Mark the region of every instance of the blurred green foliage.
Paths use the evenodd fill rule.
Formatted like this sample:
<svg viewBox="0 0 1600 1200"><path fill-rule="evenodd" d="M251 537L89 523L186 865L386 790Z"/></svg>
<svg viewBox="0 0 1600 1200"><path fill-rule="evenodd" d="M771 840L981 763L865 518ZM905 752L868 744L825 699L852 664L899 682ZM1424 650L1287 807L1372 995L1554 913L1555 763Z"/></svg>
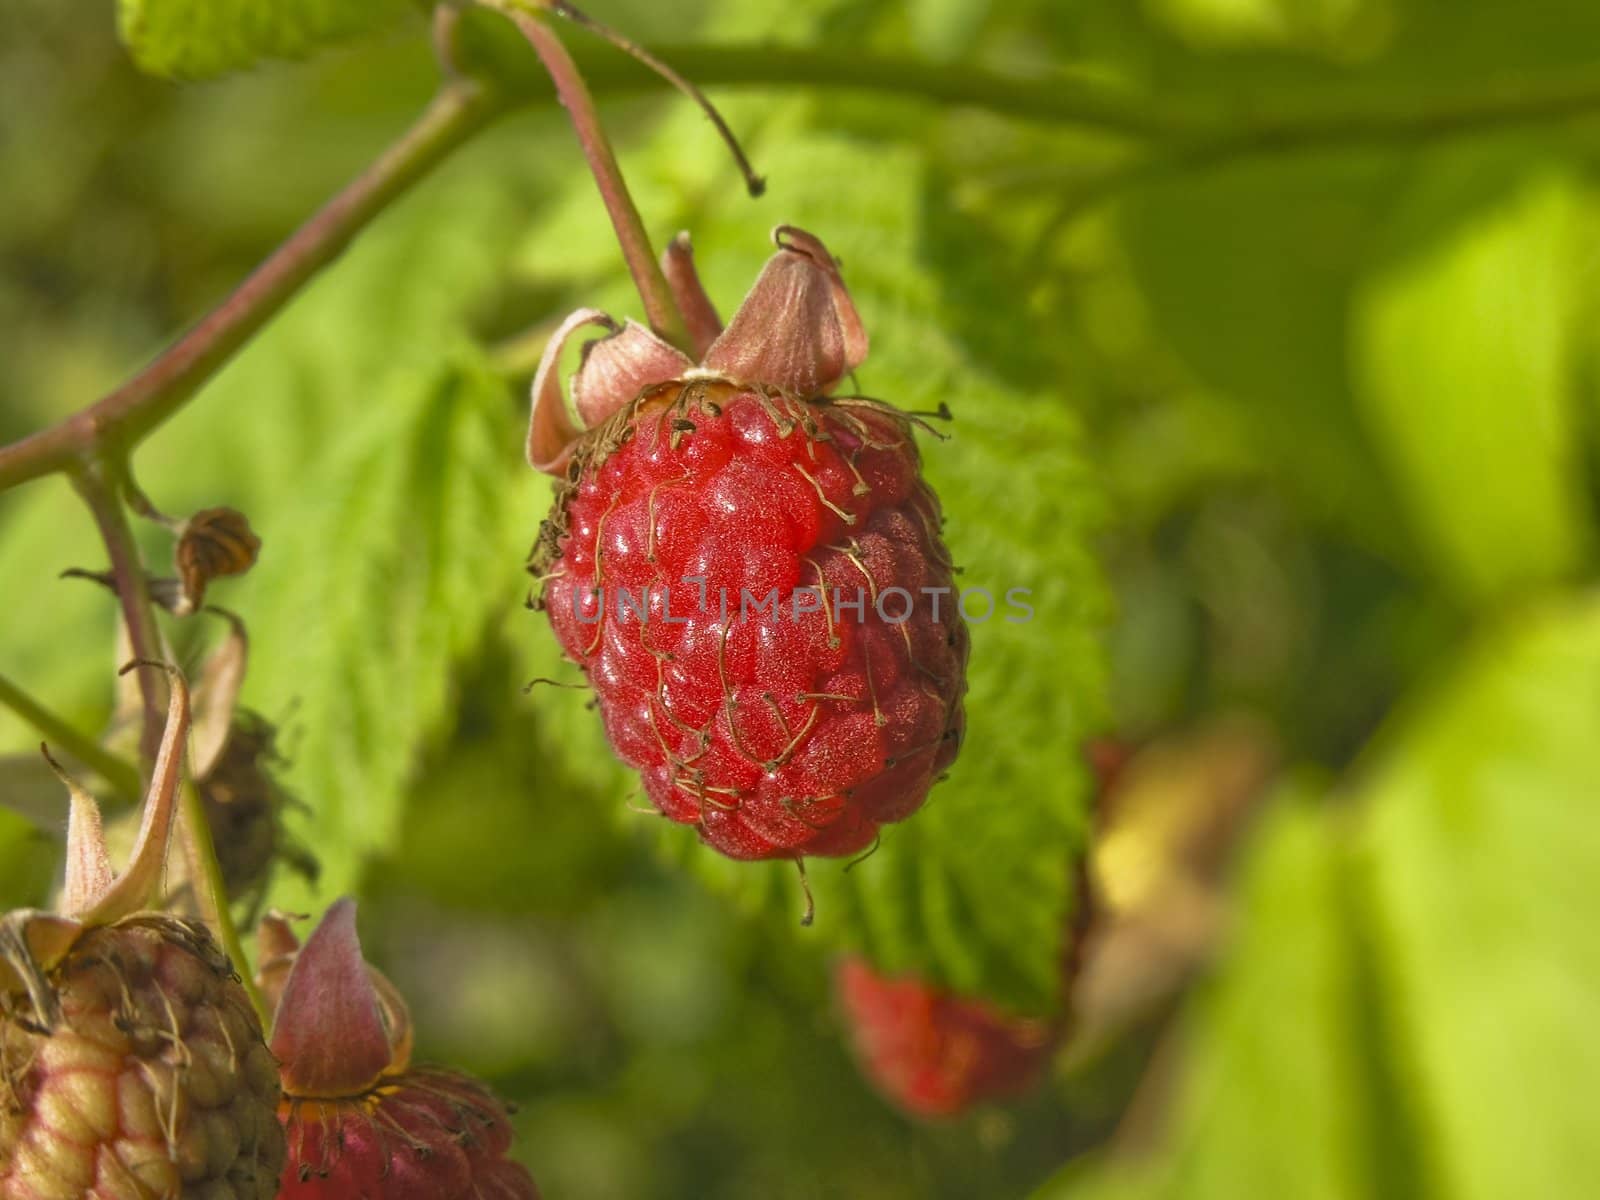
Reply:
<svg viewBox="0 0 1600 1200"><path fill-rule="evenodd" d="M1033 622L975 628L968 748L927 806L860 865L813 864L819 926L802 932L793 869L725 862L635 806L582 692L527 681L577 679L525 598L522 558L550 494L520 461L530 343L573 306L637 310L573 140L549 105L513 114L392 208L135 458L141 483L165 512L229 503L249 513L266 546L257 569L212 594L249 621L253 658L245 699L285 726L296 831L324 864L317 886L284 872L272 898L302 912L356 891L370 953L412 999L425 1055L481 1073L521 1106L518 1147L551 1197L1076 1196L1082 1195L1579 1196L1600 1171L1584 1127L1600 966L1588 928L1600 851L1588 814L1600 704L1594 600L1597 155L1600 150L1600 13L1558 0L1141 0L838 0L813 6L593 0L594 14L645 42L798 46L1076 86L1244 133L1208 149L785 78L721 100L771 187L751 203L704 119L665 93L602 101L640 207L657 238L689 228L710 291L726 314L754 277L778 220L813 229L840 255L874 342L858 386L915 411L950 407L949 439L922 442L966 585L1032 588ZM126 0L96 21L43 0L13 0L0 20L0 440L36 429L106 392L211 303L414 117L438 78L422 18L407 5L311 0L265 6ZM1106 728L1139 740L1242 708L1269 722L1295 770L1244 851L1233 942L1174 1021L1140 1024L1115 1051L1059 1074L1029 1102L931 1129L902 1121L860 1082L835 1024L825 966L840 947L1023 1011L1059 1006L1059 959L1090 824L1082 739ZM109 598L60 571L104 559L82 507L57 479L0 496L1 671L87 731L106 723L115 653ZM54 835L0 808L0 906L40 901L55 863ZM0 753L32 748L35 734L0 712ZM205 639L187 621L172 634L188 667ZM1493 115L1533 95L1550 101L1514 123ZM155 563L170 552L155 528L140 532Z"/></svg>

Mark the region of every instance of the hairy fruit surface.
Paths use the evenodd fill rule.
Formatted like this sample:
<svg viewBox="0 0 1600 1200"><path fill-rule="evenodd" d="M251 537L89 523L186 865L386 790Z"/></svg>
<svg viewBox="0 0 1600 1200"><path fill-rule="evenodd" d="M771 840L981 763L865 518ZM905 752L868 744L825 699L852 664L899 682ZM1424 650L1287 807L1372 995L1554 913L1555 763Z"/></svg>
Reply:
<svg viewBox="0 0 1600 1200"><path fill-rule="evenodd" d="M61 959L22 989L0 994L0 1200L142 1200L196 1196L226 1200L273 1200L284 1161L284 1138L275 1116L279 1095L276 1066L251 1006L230 965L203 927L157 914L143 914L84 931Z"/></svg>
<svg viewBox="0 0 1600 1200"><path fill-rule="evenodd" d="M738 315L705 350L702 367L634 325L589 346L574 388L580 412L592 425L582 436L552 427L549 363L539 379L529 458L566 474L529 568L542 580L539 596L565 652L588 675L616 754L641 772L646 794L666 817L695 827L704 841L738 860L848 855L870 846L880 826L911 815L955 758L961 742L968 636L960 616L936 498L921 478L911 419L881 401L826 393L865 353L865 340L832 260L815 240L792 229Z"/></svg>
<svg viewBox="0 0 1600 1200"><path fill-rule="evenodd" d="M1057 1041L1056 1023L1009 1016L985 1001L955 995L913 978L891 979L878 974L863 960L852 958L838 964L835 979L838 997L862 1069L877 1089L901 1109L920 1117L957 1116L979 1102L1016 1097L1036 1082Z"/></svg>

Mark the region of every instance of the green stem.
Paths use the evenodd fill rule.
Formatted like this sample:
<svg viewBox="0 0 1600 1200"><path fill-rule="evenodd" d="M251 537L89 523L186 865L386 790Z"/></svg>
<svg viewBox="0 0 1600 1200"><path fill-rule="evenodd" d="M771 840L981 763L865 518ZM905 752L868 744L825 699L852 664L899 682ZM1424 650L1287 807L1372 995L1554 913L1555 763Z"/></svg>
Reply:
<svg viewBox="0 0 1600 1200"><path fill-rule="evenodd" d="M1491 86L1442 92L1405 89L1367 98L1301 104L1285 113L1276 105L1251 106L1248 96L1235 103L1212 95L1153 98L1131 89L1058 72L1029 78L964 64L959 69L905 57L756 43L651 47L651 53L703 86L775 91L805 87L888 94L945 105L967 106L1022 120L1073 126L1150 142L1221 145L1266 150L1338 144L1419 141L1510 126L1555 121L1600 112L1600 77L1594 68L1559 76L1505 78ZM597 96L662 91L669 86L640 64L616 54L588 49L577 55L579 66ZM518 100L549 96L537 73L495 53L497 76Z"/></svg>
<svg viewBox="0 0 1600 1200"><path fill-rule="evenodd" d="M54 750L63 752L86 766L100 776L121 800L135 805L141 797L142 787L138 769L78 730L63 718L40 703L7 677L0 675L0 702L37 731Z"/></svg>
<svg viewBox="0 0 1600 1200"><path fill-rule="evenodd" d="M1222 115L1215 102L1162 103L1125 88L1058 72L1029 78L964 64L958 67L854 50L819 49L764 43L686 44L648 47L652 56L670 64L676 72L702 86L769 91L819 88L885 94L946 105L968 106L1019 119L1078 126L1141 139L1167 139L1201 134L1215 129ZM575 58L595 95L615 95L662 91L671 86L643 64L606 49L582 49ZM549 87L532 68L489 46L485 31L470 29L463 34L470 48L492 56L496 77L520 100L548 98Z"/></svg>
<svg viewBox="0 0 1600 1200"><path fill-rule="evenodd" d="M264 1029L270 1032L272 1016L255 982L239 931L228 905L227 890L200 791L192 779L185 779L181 786L180 803L176 819L177 832L184 851L190 879L203 917L215 933L223 949L237 969L241 983Z"/></svg>

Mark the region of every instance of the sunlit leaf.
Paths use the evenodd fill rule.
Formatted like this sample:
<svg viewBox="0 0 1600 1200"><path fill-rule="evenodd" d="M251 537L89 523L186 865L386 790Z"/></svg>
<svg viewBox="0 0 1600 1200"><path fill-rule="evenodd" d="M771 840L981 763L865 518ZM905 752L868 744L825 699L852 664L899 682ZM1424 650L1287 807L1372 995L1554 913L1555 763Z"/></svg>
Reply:
<svg viewBox="0 0 1600 1200"><path fill-rule="evenodd" d="M1588 540L1586 503L1582 491L1573 364L1579 317L1575 271L1593 240L1583 236L1573 184L1559 175L1541 173L1479 201L1487 181L1503 179L1517 164L1480 151L1435 161L1405 199L1393 221L1389 247L1362 287L1352 337L1362 410L1430 561L1443 579L1468 599L1489 598L1570 574L1583 560Z"/></svg>
<svg viewBox="0 0 1600 1200"><path fill-rule="evenodd" d="M1241 895L1237 944L1187 1014L1162 1078L1173 1109L1148 1158L1108 1168L1109 1178L1075 1171L1047 1189L1050 1200L1111 1194L1177 1198L1282 1195L1333 1197L1567 1195L1600 1170L1600 1154L1590 1134L1586 1088L1600 1066L1600 1038L1587 1018L1600 991L1600 943L1588 920L1600 903L1600 834L1592 818L1593 781L1600 769L1600 606L1590 597L1512 624L1490 637L1390 730L1352 790L1322 811L1284 810L1262 834Z"/></svg>
<svg viewBox="0 0 1600 1200"><path fill-rule="evenodd" d="M151 73L180 78L203 78L251 66L264 59L301 57L331 43L393 23L409 9L404 0L250 0L118 0L118 20L121 36L141 68Z"/></svg>

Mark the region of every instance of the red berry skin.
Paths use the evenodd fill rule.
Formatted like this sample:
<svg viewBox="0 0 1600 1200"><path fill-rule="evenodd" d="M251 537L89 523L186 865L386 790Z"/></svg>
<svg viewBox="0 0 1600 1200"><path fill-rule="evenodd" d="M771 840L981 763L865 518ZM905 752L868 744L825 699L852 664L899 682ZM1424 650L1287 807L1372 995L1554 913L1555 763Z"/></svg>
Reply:
<svg viewBox="0 0 1600 1200"><path fill-rule="evenodd" d="M1007 1016L984 1001L956 996L913 978L891 979L878 974L859 958L840 962L835 977L838 999L864 1073L887 1099L911 1115L927 1118L954 1117L983 1101L1012 1098L1025 1092L1036 1082L1055 1045L1057 1031L1054 1023Z"/></svg>
<svg viewBox="0 0 1600 1200"><path fill-rule="evenodd" d="M333 1100L285 1098L279 1110L290 1152L279 1200L540 1200L528 1170L505 1157L512 1136L505 1108L484 1088L464 1075L442 1070L418 1069L390 1078L361 1097Z"/></svg>
<svg viewBox="0 0 1600 1200"><path fill-rule="evenodd" d="M855 854L872 843L880 826L911 815L955 758L962 738L968 635L960 616L937 500L922 478L909 420L886 404L856 399L805 399L709 377L655 385L584 437L529 567L544 580L540 598L564 650L587 673L617 756L640 771L646 793L660 811L730 857L746 860Z"/></svg>

